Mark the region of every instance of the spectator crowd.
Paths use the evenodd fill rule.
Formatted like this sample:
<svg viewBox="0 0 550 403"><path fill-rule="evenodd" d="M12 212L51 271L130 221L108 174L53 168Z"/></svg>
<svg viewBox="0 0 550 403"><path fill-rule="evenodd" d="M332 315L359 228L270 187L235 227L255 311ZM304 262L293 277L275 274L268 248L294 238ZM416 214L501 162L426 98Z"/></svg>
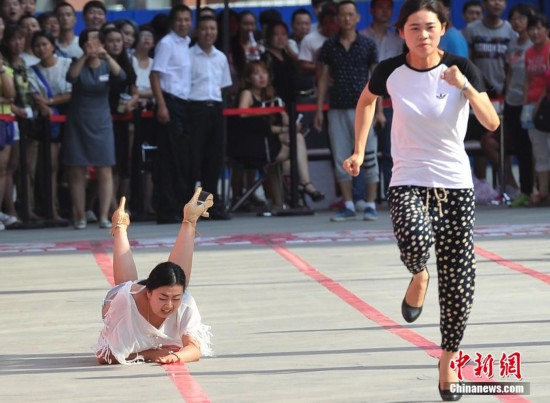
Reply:
<svg viewBox="0 0 550 403"><path fill-rule="evenodd" d="M248 211L284 212L289 200L291 127L297 127L296 145L299 203L319 202L326 197L313 183L308 156L308 140L325 136L333 161L335 193L342 198L334 203L332 221L377 220L376 202L385 199L391 179L391 102L379 98L360 176L352 177L342 169L342 161L353 151L355 106L377 63L406 51L401 35L392 27L393 0L371 0L369 11L373 23L358 31L361 15L354 1L311 0L311 11L303 7L294 11L289 27L276 9L254 12L228 10L228 27L224 29L224 14L205 6L194 13L186 5L176 5L167 13L158 13L148 24L140 25L129 19L107 20L107 11L102 1L88 0L83 9L84 30L76 35L77 13L72 5L61 0L52 11L37 14L34 0L0 0L0 145L0 229L19 227L22 215L32 221L84 229L91 222L110 229L109 218L122 194L128 198L129 210L160 223L181 223L183 202L190 199L198 183L214 195L215 205L210 211L210 219L230 220L229 210L262 174L265 200L255 193L239 206ZM465 139L479 144L479 152L472 157L476 197L479 203L509 198L511 206L550 206L550 133L533 119L550 97L550 44L548 19L531 4L516 3L505 16L506 0L465 1L463 8L464 30L447 25L439 48L472 61L482 72L490 95L500 110L502 127L490 133L471 114ZM294 125L287 112L257 114L246 111L236 118L239 123L229 127L226 157L223 133L223 106L253 108L313 104L317 111L303 114ZM486 179L488 161L496 171L503 162L505 195L500 195ZM220 181L231 167L230 203L222 199ZM440 6L450 14L450 0L439 0ZM66 119L51 119L62 114ZM264 131L261 139L255 131Z"/></svg>

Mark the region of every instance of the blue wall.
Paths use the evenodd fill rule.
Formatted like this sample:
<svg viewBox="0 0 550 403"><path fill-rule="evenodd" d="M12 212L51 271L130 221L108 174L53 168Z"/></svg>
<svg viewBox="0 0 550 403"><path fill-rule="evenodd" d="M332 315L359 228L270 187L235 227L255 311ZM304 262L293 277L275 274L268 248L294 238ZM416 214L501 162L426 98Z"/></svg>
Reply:
<svg viewBox="0 0 550 403"><path fill-rule="evenodd" d="M136 10L132 11L109 11L107 17L110 21L123 18L134 20L138 24L148 23L155 15L161 12L167 13L169 10ZM462 6L464 2L455 0L452 4L451 15L453 23L458 29L462 29L465 25L462 19ZM370 2L359 2L358 5L361 16L361 21L358 27L361 29L369 25L372 21L370 14ZM293 12L302 6L289 6L287 7L279 7L277 8L281 13L285 22L290 25L291 16ZM508 0L506 10L503 17L507 19L510 8L519 3L533 4L536 8L540 2L537 0ZM403 2L402 0L395 0L393 22L396 18L400 7ZM81 13L77 13L78 19L78 23L76 27L76 32L80 32L84 26ZM264 8L255 7L250 9L258 15ZM246 8L232 8L238 12ZM550 8L545 13L550 16ZM311 7L304 7L311 12Z"/></svg>

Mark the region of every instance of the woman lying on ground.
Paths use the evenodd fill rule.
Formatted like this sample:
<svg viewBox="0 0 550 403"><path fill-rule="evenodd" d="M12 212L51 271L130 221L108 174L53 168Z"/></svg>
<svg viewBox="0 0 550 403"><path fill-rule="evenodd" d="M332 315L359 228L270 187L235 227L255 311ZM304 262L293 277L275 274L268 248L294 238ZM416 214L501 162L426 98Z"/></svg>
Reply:
<svg viewBox="0 0 550 403"><path fill-rule="evenodd" d="M102 314L104 323L97 346L96 355L100 364L131 364L145 362L155 362L163 364L198 361L200 357L212 355L210 344L210 327L203 324L194 299L186 290L190 279L194 246L195 227L199 216L208 217L207 209L213 205L211 194L207 198L201 197L201 188L197 188L194 195L184 208L184 218L174 246L167 261L157 265L145 280L139 280L127 235L127 228L130 223L129 217L125 210L125 197L122 198L119 207L112 216L113 227L111 233L114 237L113 267L115 287L108 292L103 304Z"/></svg>

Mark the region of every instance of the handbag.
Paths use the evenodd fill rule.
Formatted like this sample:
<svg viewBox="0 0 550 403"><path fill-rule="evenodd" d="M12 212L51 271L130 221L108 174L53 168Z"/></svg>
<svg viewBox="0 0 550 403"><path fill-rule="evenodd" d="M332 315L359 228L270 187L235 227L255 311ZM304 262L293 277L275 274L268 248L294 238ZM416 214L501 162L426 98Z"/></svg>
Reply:
<svg viewBox="0 0 550 403"><path fill-rule="evenodd" d="M31 66L36 75L44 86L47 93L49 99L53 98L53 93L47 81L39 70L38 66L34 65L35 66ZM50 122L50 135L52 140L55 140L59 138L61 131L61 123L56 123ZM49 106L54 115L59 115L59 109L54 106Z"/></svg>
<svg viewBox="0 0 550 403"><path fill-rule="evenodd" d="M546 95L541 101L537 110L534 116L533 122L536 129L545 132L550 132L550 100Z"/></svg>

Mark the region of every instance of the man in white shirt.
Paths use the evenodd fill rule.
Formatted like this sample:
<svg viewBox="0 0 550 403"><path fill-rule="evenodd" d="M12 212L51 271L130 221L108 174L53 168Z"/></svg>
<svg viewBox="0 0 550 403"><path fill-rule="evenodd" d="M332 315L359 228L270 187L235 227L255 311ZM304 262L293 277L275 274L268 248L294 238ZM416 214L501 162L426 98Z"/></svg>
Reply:
<svg viewBox="0 0 550 403"><path fill-rule="evenodd" d="M305 36L301 42L298 56L300 69L300 76L301 84L299 89L297 102L301 104L316 104L317 97L315 85L317 72L317 58L320 50L326 40L331 37L337 34L339 28L336 13L337 13L336 6L331 2L325 2L322 10L319 15L319 25L315 27L312 26L310 33ZM302 127L306 129L312 130L312 133L318 133L313 124L314 113L305 113ZM328 145L327 133L323 129L323 136L316 136L311 138L326 139Z"/></svg>
<svg viewBox="0 0 550 403"><path fill-rule="evenodd" d="M188 35L191 29L192 21L192 14L190 8L184 5L175 5L169 13L169 19L171 30L156 46L154 62L150 76L151 88L157 103L156 117L161 126L157 139L157 151L153 169L154 190L153 203L157 213L157 224L181 222L183 201L190 199L193 193L193 187L190 183L191 179L191 159L189 125L187 112L191 80L191 62L189 52L190 39Z"/></svg>
<svg viewBox="0 0 550 403"><path fill-rule="evenodd" d="M223 138L222 127L222 89L231 86L232 82L227 58L224 53L213 47L219 33L215 17L209 15L200 17L196 31L197 37L197 42L190 50L192 64L191 73L191 85L189 97L189 121L191 138L192 160L192 183L200 182L204 190L214 194L214 199L218 201L217 188L223 164L222 142ZM215 203L209 212L210 219L230 219L229 214L224 211L222 203Z"/></svg>
<svg viewBox="0 0 550 403"><path fill-rule="evenodd" d="M317 69L316 61L320 50L327 38L334 36L338 32L339 28L336 16L337 13L335 4L330 3L325 5L319 16L319 25L315 30L312 26L311 32L302 39L298 58L300 63L300 67L304 73L315 74Z"/></svg>
<svg viewBox="0 0 550 403"><path fill-rule="evenodd" d="M80 47L78 43L79 38L75 35L74 30L77 21L74 7L69 2L60 2L55 8L55 14L59 20L60 30L59 38L55 40L58 48L70 58L79 58L83 55L83 51Z"/></svg>

